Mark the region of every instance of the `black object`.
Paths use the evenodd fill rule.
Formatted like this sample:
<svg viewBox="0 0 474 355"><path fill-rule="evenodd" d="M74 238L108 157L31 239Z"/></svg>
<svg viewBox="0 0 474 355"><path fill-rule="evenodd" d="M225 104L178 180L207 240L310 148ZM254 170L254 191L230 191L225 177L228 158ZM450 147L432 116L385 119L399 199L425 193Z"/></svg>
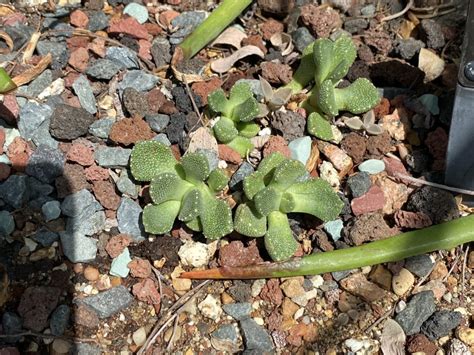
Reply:
<svg viewBox="0 0 474 355"><path fill-rule="evenodd" d="M462 56L458 76L458 80L450 130L447 154L446 175L445 181L447 185L470 190L474 190L474 1L470 1L469 5L462 51ZM470 206L474 206L474 196L470 196L464 195L463 202Z"/></svg>

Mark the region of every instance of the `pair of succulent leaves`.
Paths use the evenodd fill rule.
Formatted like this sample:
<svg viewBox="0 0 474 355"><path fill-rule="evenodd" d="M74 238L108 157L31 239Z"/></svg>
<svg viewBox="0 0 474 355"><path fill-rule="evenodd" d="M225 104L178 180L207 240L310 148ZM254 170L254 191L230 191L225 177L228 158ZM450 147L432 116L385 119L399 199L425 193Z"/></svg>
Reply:
<svg viewBox="0 0 474 355"><path fill-rule="evenodd" d="M217 239L231 233L234 229L243 235L251 237L264 237L266 248L273 260L283 260L292 256L298 245L292 235L287 213L296 212L312 214L324 221L335 219L342 209L342 202L326 181L310 178L302 163L285 157L279 153L275 153L263 159L259 165L258 170L244 179L245 202L238 205L233 222L231 209L225 201L217 198L216 194L227 185L228 178L221 169L210 170L207 158L202 153L186 153L179 162L175 159L170 148L156 141L138 142L132 150L130 166L132 174L137 181L150 181L150 196L153 202L144 208L142 220L146 231L153 234L164 234L171 230L176 218L186 223L189 228L195 231L202 231L207 239Z"/></svg>

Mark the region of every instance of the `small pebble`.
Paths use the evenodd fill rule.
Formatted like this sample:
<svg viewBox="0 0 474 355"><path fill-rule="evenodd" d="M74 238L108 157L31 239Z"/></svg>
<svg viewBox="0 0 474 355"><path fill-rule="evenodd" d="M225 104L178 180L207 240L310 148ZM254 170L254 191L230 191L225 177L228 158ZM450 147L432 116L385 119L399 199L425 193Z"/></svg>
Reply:
<svg viewBox="0 0 474 355"><path fill-rule="evenodd" d="M99 279L100 274L97 268L91 266L87 266L84 270L84 277L89 281L95 281Z"/></svg>
<svg viewBox="0 0 474 355"><path fill-rule="evenodd" d="M373 175L377 174L385 170L385 164L382 160L374 159L370 159L365 161L358 166L359 171L369 173L367 174Z"/></svg>
<svg viewBox="0 0 474 355"><path fill-rule="evenodd" d="M42 212L46 222L57 219L60 216L61 212L60 203L61 202L57 201L52 200L54 201L49 201L42 205Z"/></svg>
<svg viewBox="0 0 474 355"><path fill-rule="evenodd" d="M413 274L408 271L407 269L403 268L399 271L399 273L393 276L392 281L392 287L396 295L401 296L405 294L413 285L415 280Z"/></svg>
<svg viewBox="0 0 474 355"><path fill-rule="evenodd" d="M137 3L130 3L123 9L123 14L126 14L132 17L133 17L141 24L145 23L148 19L148 11L146 7Z"/></svg>
<svg viewBox="0 0 474 355"><path fill-rule="evenodd" d="M342 220L338 219L337 220L329 221L325 223L324 224L324 228L327 233L332 237L333 241L335 241L339 240L341 236L341 232L344 226Z"/></svg>
<svg viewBox="0 0 474 355"><path fill-rule="evenodd" d="M298 138L291 141L288 145L291 152L291 158L299 161L305 165L309 158L311 153L311 145L312 139L308 136Z"/></svg>
<svg viewBox="0 0 474 355"><path fill-rule="evenodd" d="M144 327L141 327L135 331L132 336L132 338L134 342L137 346L142 346L145 342L147 338L147 336L146 331Z"/></svg>

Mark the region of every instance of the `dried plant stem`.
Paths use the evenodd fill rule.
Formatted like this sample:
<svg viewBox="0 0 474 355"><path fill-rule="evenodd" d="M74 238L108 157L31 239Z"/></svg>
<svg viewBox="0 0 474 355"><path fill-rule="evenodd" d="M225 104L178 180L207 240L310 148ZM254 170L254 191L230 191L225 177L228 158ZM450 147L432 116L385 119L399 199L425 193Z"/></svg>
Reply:
<svg viewBox="0 0 474 355"><path fill-rule="evenodd" d="M405 13L409 11L414 4L414 0L410 0L405 8L399 12L383 18L379 21L383 22L395 19L399 17L404 15Z"/></svg>
<svg viewBox="0 0 474 355"><path fill-rule="evenodd" d="M395 173L395 177L408 181L412 182L412 183L425 185L442 189L458 193L467 195L474 196L474 191L470 190L452 187L446 185L430 182L425 180L419 179L402 174L398 173Z"/></svg>

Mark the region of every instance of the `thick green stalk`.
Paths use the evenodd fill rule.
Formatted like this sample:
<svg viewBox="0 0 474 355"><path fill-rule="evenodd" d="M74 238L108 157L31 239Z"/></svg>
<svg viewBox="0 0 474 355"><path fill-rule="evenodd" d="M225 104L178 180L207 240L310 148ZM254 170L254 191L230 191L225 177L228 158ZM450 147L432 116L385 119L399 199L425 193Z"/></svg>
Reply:
<svg viewBox="0 0 474 355"><path fill-rule="evenodd" d="M243 267L223 267L215 269L185 272L180 275L184 278L203 279L249 279L311 275L346 270L388 262L392 262L404 259L408 257L438 250L450 249L462 244L474 241L474 214L459 219L423 229L404 233L396 236L355 247L313 254L302 258L296 258L284 262L268 263Z"/></svg>
<svg viewBox="0 0 474 355"><path fill-rule="evenodd" d="M192 57L211 41L217 37L253 0L224 0L211 14L208 18L195 29L179 46L183 52L183 58L186 60Z"/></svg>
<svg viewBox="0 0 474 355"><path fill-rule="evenodd" d="M5 94L13 90L17 87L8 74L5 70L4 68L0 68L0 94Z"/></svg>

